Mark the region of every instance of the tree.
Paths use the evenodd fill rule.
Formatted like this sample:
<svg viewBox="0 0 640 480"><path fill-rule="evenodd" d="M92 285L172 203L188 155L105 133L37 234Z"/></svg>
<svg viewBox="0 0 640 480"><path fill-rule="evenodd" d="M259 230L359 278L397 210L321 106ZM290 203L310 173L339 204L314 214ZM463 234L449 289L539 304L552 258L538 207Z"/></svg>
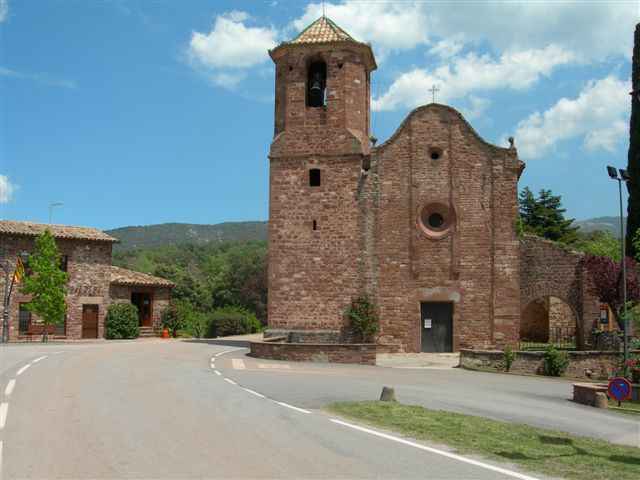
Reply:
<svg viewBox="0 0 640 480"><path fill-rule="evenodd" d="M586 268L590 275L597 294L601 301L608 304L616 315L616 318L621 330L623 327L621 316L623 304L622 279L622 272L621 263L613 260L607 257L597 256L587 254L583 261ZM626 256L627 288L627 300L634 302L640 301L640 283L638 279L637 268L637 263L632 259Z"/></svg>
<svg viewBox="0 0 640 480"><path fill-rule="evenodd" d="M640 23L635 27L632 69L632 89L636 94L632 95L630 126L630 141L628 153L628 158L627 171L630 177L630 181L626 182L629 195L627 217L626 242L626 249L627 255L635 258L639 254L638 247L632 240L636 232L640 227L640 101L637 97L637 92L640 92Z"/></svg>
<svg viewBox="0 0 640 480"><path fill-rule="evenodd" d="M552 194L551 190L541 189L537 199L527 186L519 195L519 211L525 232L531 233L554 241L559 241L565 243L574 243L578 238L578 227L572 227L573 219L565 219L564 214L566 210L562 208L561 201L561 196L557 196Z"/></svg>
<svg viewBox="0 0 640 480"><path fill-rule="evenodd" d="M620 262L620 251L621 249L620 240L607 231L602 231L598 230L590 233L579 235L579 240L572 246L577 250L597 256L602 256L610 258L616 262Z"/></svg>
<svg viewBox="0 0 640 480"><path fill-rule="evenodd" d="M65 299L68 276L60 267L60 255L51 231L47 230L36 238L34 253L29 257L28 266L29 274L24 279L24 284L22 288L22 293L32 295L32 300L25 306L28 310L40 317L44 326L43 342L47 342L49 325L59 325L63 324L66 312L66 306Z"/></svg>

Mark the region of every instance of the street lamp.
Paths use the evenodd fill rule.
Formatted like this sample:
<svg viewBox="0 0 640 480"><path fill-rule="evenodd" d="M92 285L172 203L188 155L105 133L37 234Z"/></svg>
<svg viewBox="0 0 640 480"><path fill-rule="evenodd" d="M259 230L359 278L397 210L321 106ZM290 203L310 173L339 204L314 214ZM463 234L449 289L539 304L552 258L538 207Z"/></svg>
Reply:
<svg viewBox="0 0 640 480"><path fill-rule="evenodd" d="M627 316L627 287L625 243L625 238L623 222L622 181L626 182L630 180L630 177L626 169L617 169L611 166L607 166L607 171L610 178L617 181L619 185L619 204L621 247L622 286L623 290L623 330L624 358L625 366L629 358L628 334L629 328L629 324Z"/></svg>
<svg viewBox="0 0 640 480"><path fill-rule="evenodd" d="M53 209L56 207L63 206L63 203L61 202L53 202L49 204L49 222L47 223L51 224L52 222L52 217Z"/></svg>
<svg viewBox="0 0 640 480"><path fill-rule="evenodd" d="M9 327L10 305L10 300L15 278L16 267L6 263L3 258L2 262L0 264L5 275L5 285L3 301L2 326L2 334L1 339L2 343L7 343L9 340ZM19 254L19 258L21 261L24 266L28 262L29 256L28 252L23 251Z"/></svg>

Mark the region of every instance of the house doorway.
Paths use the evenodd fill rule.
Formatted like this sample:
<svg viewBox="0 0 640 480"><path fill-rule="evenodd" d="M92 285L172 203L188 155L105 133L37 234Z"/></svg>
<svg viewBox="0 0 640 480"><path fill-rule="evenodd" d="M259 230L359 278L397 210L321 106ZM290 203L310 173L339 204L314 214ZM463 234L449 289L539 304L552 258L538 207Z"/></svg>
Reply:
<svg viewBox="0 0 640 480"><path fill-rule="evenodd" d="M151 293L147 292L132 292L131 297L131 303L136 306L138 310L139 324L141 326L151 326L152 322L152 297Z"/></svg>
<svg viewBox="0 0 640 480"><path fill-rule="evenodd" d="M98 338L98 326L99 306L91 304L86 304L82 306L82 338L91 338L93 339Z"/></svg>
<svg viewBox="0 0 640 480"><path fill-rule="evenodd" d="M453 304L448 302L421 302L421 352L453 352Z"/></svg>

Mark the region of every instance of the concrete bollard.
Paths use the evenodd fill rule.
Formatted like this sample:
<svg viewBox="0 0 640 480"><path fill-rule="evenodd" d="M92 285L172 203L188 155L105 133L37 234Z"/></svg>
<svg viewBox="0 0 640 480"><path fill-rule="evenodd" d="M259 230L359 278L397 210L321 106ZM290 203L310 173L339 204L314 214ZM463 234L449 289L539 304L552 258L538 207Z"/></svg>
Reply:
<svg viewBox="0 0 640 480"><path fill-rule="evenodd" d="M383 386L382 392L380 397L380 401L391 401L395 402L396 400L394 388L385 386L384 388Z"/></svg>
<svg viewBox="0 0 640 480"><path fill-rule="evenodd" d="M598 392L595 394L594 407L599 408L604 408L604 409L608 408L608 399L606 394L602 392Z"/></svg>

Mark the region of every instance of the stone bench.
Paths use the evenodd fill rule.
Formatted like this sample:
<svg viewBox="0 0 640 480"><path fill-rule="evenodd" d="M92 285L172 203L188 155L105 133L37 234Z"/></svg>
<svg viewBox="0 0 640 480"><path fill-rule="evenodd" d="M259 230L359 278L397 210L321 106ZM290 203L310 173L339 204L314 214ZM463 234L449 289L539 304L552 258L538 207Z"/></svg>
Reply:
<svg viewBox="0 0 640 480"><path fill-rule="evenodd" d="M601 393L607 396L607 384L578 383L579 384L573 384L573 400L578 403L601 408L607 408L607 404L606 397L604 401L597 401L598 393Z"/></svg>

